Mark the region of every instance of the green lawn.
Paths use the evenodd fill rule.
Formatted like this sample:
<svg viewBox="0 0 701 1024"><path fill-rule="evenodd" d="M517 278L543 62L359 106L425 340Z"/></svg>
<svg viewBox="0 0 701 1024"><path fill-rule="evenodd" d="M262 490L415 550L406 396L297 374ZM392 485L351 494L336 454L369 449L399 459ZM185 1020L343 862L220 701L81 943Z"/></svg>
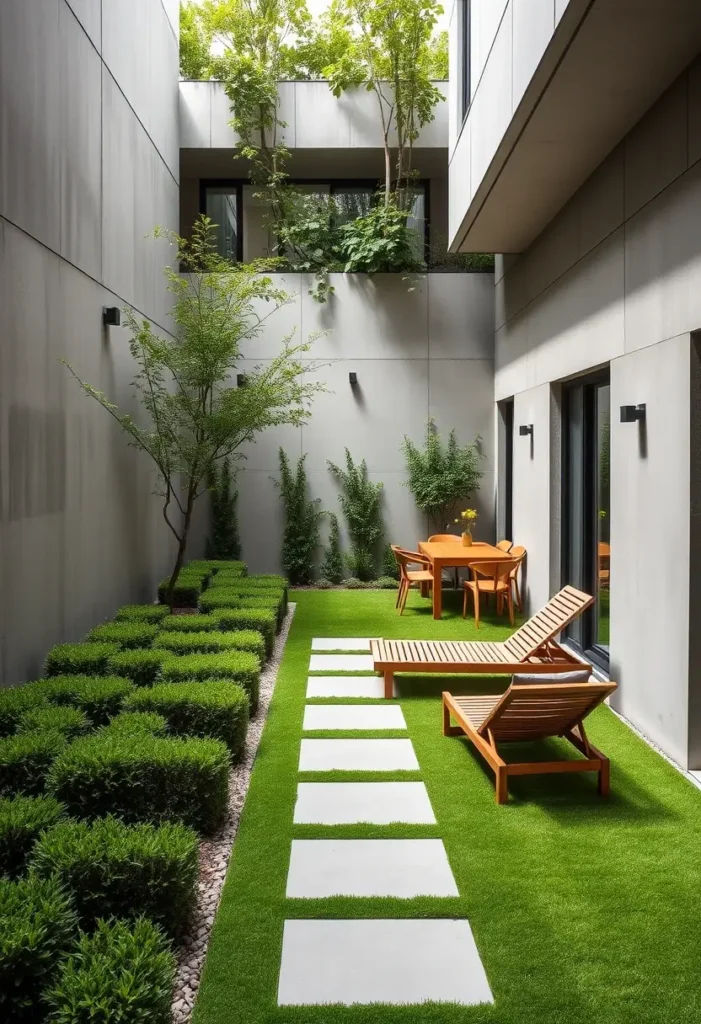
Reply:
<svg viewBox="0 0 701 1024"><path fill-rule="evenodd" d="M302 592L292 595L297 607L212 938L194 1024L459 1024L698 1024L701 1012L701 794L603 707L590 718L589 737L612 758L612 797L606 802L596 796L595 776L525 777L510 781L510 805L495 805L493 778L463 740L441 737L440 690L495 692L505 684L487 679L405 678L400 700L422 772L402 775L426 781L438 826L292 826L292 820L310 644L312 636L347 636L505 638L509 628L489 617L479 631L456 615L456 595L447 595L447 618L434 623L427 602L412 594L405 616L397 616L391 592ZM276 995L283 923L285 917L352 917L468 917L495 999L495 1005L470 1008L451 1005L277 1008ZM443 837L461 897L457 899L382 900L337 898L314 901L286 901L285 886L292 837ZM351 776L365 779L401 777L382 775Z"/></svg>

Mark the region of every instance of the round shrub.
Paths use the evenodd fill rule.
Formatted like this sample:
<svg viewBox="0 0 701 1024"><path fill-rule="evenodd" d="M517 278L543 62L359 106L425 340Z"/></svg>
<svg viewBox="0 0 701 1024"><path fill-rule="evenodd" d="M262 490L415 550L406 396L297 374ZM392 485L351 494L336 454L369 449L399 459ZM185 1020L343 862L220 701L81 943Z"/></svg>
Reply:
<svg viewBox="0 0 701 1024"><path fill-rule="evenodd" d="M249 718L249 698L243 688L232 682L213 679L200 682L189 682L157 685L151 689L138 691L129 699L128 706L135 711L155 711L166 719L171 732L181 736L192 735L219 739L226 743L233 759L238 760L243 755Z"/></svg>
<svg viewBox="0 0 701 1024"><path fill-rule="evenodd" d="M53 1024L151 1024L170 1024L172 991L176 961L165 936L159 928L145 918L133 923L121 920L99 922L95 934L82 934L75 952L67 958L54 985L46 995L51 1010L49 1021Z"/></svg>
<svg viewBox="0 0 701 1024"><path fill-rule="evenodd" d="M217 630L220 628L217 620L214 616L196 613L189 615L170 615L162 620L160 624L161 634L168 632L201 632ZM160 639L156 642L161 646Z"/></svg>
<svg viewBox="0 0 701 1024"><path fill-rule="evenodd" d="M317 589L323 590L332 589L334 585L331 581L324 577L321 577L317 580L315 585Z"/></svg>
<svg viewBox="0 0 701 1024"><path fill-rule="evenodd" d="M173 937L182 930L195 903L199 858L199 842L196 832L178 823L168 823L158 826L147 823L130 825L110 816L93 822L67 821L59 823L41 836L34 849L30 866L42 877L56 876L70 894L82 928L91 929L100 917L136 918L143 915L159 924Z"/></svg>
<svg viewBox="0 0 701 1024"><path fill-rule="evenodd" d="M56 706L48 704L26 712L20 723L19 732L52 731L58 732L70 739L88 732L92 729L92 724L83 711L78 708L67 706Z"/></svg>
<svg viewBox="0 0 701 1024"><path fill-rule="evenodd" d="M118 713L126 696L135 688L129 679L113 676L100 676L96 677L68 675L55 677L32 684L45 693L51 703L62 705L68 705L81 709L95 725L103 725L114 715Z"/></svg>
<svg viewBox="0 0 701 1024"><path fill-rule="evenodd" d="M132 621L125 621L121 622L105 623L92 629L85 638L87 642L104 642L118 644L122 650L127 650L150 647L158 632L158 626L144 622Z"/></svg>
<svg viewBox="0 0 701 1024"><path fill-rule="evenodd" d="M39 796L33 797L19 795L9 799L0 799L0 875L16 877L23 873L35 843L42 832L57 823L64 814L64 807L51 796Z"/></svg>
<svg viewBox="0 0 701 1024"><path fill-rule="evenodd" d="M104 642L85 642L58 645L52 648L46 659L45 672L46 676L67 675L78 675L97 676L106 674L108 661L110 657L117 653L120 648L117 644Z"/></svg>
<svg viewBox="0 0 701 1024"><path fill-rule="evenodd" d="M233 650L246 650L257 655L260 661L264 661L266 656L265 641L262 634L253 630L188 633L171 632L163 634L159 640L159 644L163 650L167 650L177 654L204 653L215 653Z"/></svg>
<svg viewBox="0 0 701 1024"><path fill-rule="evenodd" d="M374 586L381 589L396 590L398 586L398 581L392 577L386 576L382 576L375 581Z"/></svg>
<svg viewBox="0 0 701 1024"><path fill-rule="evenodd" d="M44 792L47 774L58 756L65 748L67 740L60 732L28 732L0 739L0 795L9 795L18 793L37 794Z"/></svg>
<svg viewBox="0 0 701 1024"><path fill-rule="evenodd" d="M153 713L124 711L114 717L102 731L108 731L112 733L135 734L165 736L168 730L168 723L162 715Z"/></svg>
<svg viewBox="0 0 701 1024"><path fill-rule="evenodd" d="M137 649L135 650L124 650L113 656L108 663L108 670L111 674L131 680L137 686L151 686L159 674L164 654L163 650L156 649Z"/></svg>
<svg viewBox="0 0 701 1024"><path fill-rule="evenodd" d="M128 822L149 821L156 823L169 820L182 822L205 834L215 830L225 815L228 797L229 753L224 743L213 739L162 738L106 729L94 735L72 742L54 763L47 781L48 791L65 804L69 813L80 818L102 817L112 813Z"/></svg>
<svg viewBox="0 0 701 1024"><path fill-rule="evenodd" d="M274 647L276 628L276 614L268 608L249 609L233 607L222 607L213 612L219 623L222 630L230 631L253 630L261 633L264 637L266 644L266 654L269 658Z"/></svg>
<svg viewBox="0 0 701 1024"><path fill-rule="evenodd" d="M154 624L158 624L171 613L168 607L160 604L134 604L121 607L117 612L115 616L115 621L131 621L144 622Z"/></svg>
<svg viewBox="0 0 701 1024"><path fill-rule="evenodd" d="M45 1019L46 1007L42 999L46 989L57 977L63 960L74 942L77 929L77 920L67 895L56 879L43 879L31 874L28 878L15 881L0 878L0 1020L11 1022L36 1022Z"/></svg>
<svg viewBox="0 0 701 1024"><path fill-rule="evenodd" d="M173 607L196 607L198 599L202 591L202 581L200 577L181 573L176 583L173 598ZM160 583L158 587L159 602L165 605L170 580L167 578Z"/></svg>
<svg viewBox="0 0 701 1024"><path fill-rule="evenodd" d="M0 687L0 737L14 734L18 727L23 716L29 711L45 705L48 701L47 695L39 688L34 685L30 684L25 686L6 688Z"/></svg>
<svg viewBox="0 0 701 1024"><path fill-rule="evenodd" d="M208 654L174 655L163 663L162 676L164 682L180 682L199 681L211 679L227 679L237 683L248 693L252 715L257 708L259 688L260 660L251 652L235 650L223 653Z"/></svg>
<svg viewBox="0 0 701 1024"><path fill-rule="evenodd" d="M368 589L372 584L368 581L363 581L353 577L351 577L345 580L344 585L347 589L355 590L360 589Z"/></svg>

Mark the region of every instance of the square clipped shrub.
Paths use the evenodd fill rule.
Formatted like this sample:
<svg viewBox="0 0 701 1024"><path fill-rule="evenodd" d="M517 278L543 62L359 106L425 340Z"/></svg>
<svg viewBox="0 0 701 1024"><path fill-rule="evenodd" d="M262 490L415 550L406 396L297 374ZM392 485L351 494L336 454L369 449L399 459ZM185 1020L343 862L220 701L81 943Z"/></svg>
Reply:
<svg viewBox="0 0 701 1024"><path fill-rule="evenodd" d="M155 711L166 719L171 732L182 736L191 735L216 738L226 743L234 760L240 759L244 750L249 717L249 697L242 687L232 682L212 679L202 682L159 684L152 689L137 691L130 699L127 706L136 711Z"/></svg>
<svg viewBox="0 0 701 1024"><path fill-rule="evenodd" d="M156 823L169 820L182 822L205 834L213 831L221 822L226 811L228 796L229 753L224 743L213 739L162 738L106 729L97 734L72 742L54 763L47 782L48 790L65 804L69 813L80 818L100 817L112 813L128 822L149 821Z"/></svg>
<svg viewBox="0 0 701 1024"><path fill-rule="evenodd" d="M115 621L129 621L144 622L152 624L159 624L162 620L170 614L170 610L165 606L161 604L132 604L123 606L118 610L115 616Z"/></svg>
<svg viewBox="0 0 701 1024"><path fill-rule="evenodd" d="M170 1024L172 992L176 962L165 936L157 926L144 918L134 922L121 920L100 921L94 934L81 934L76 950L65 961L54 985L47 993L47 1001L51 1009L50 1024L153 1024Z"/></svg>
<svg viewBox="0 0 701 1024"><path fill-rule="evenodd" d="M263 635L258 632L250 630L241 631L195 632L182 633L176 632L164 633L159 640L160 648L179 654L204 653L215 653L233 650L247 650L257 655L262 664L266 656L265 641Z"/></svg>
<svg viewBox="0 0 701 1024"><path fill-rule="evenodd" d="M158 632L158 626L147 622L133 621L123 621L119 622L104 623L92 629L86 636L86 642L104 642L118 644L122 650L126 650L150 647Z"/></svg>
<svg viewBox="0 0 701 1024"><path fill-rule="evenodd" d="M237 683L248 693L252 714L257 709L259 689L260 661L255 655L247 651L236 650L222 653L206 654L174 655L163 663L162 677L164 682L180 682L199 681L211 679L226 679Z"/></svg>
<svg viewBox="0 0 701 1024"><path fill-rule="evenodd" d="M128 679L115 676L100 676L96 677L68 675L55 677L32 684L46 694L50 702L60 705L68 705L81 709L95 725L103 725L114 715L118 713L126 696L134 689L134 684Z"/></svg>
<svg viewBox="0 0 701 1024"><path fill-rule="evenodd" d="M35 686L28 685L16 687L4 688L0 687L0 737L14 734L19 727L22 718L29 711L45 705L48 701L47 695Z"/></svg>
<svg viewBox="0 0 701 1024"><path fill-rule="evenodd" d="M177 632L181 633L188 632L200 632L217 630L220 628L217 619L211 615L196 613L188 615L170 615L162 620L160 624L161 633ZM161 646L160 639L155 642Z"/></svg>
<svg viewBox="0 0 701 1024"><path fill-rule="evenodd" d="M268 608L260 608L248 609L240 607L220 607L213 612L223 630L253 630L261 633L264 637L266 644L266 650L267 658L271 656L275 640L277 620L275 612Z"/></svg>
<svg viewBox="0 0 701 1024"><path fill-rule="evenodd" d="M153 713L124 711L115 716L103 729L112 733L135 734L165 736L168 730L168 724L165 718L161 715Z"/></svg>
<svg viewBox="0 0 701 1024"><path fill-rule="evenodd" d="M198 600L203 588L202 579L198 576L181 573L176 583L173 598L174 607L196 607ZM161 604L165 605L170 579L166 577L158 586L158 597Z"/></svg>
<svg viewBox="0 0 701 1024"><path fill-rule="evenodd" d="M247 575L247 567L245 563L241 561L229 560L206 559L202 560L194 560L186 564L186 570L201 569L206 569L209 574L216 574L221 571L225 571L240 577Z"/></svg>
<svg viewBox="0 0 701 1024"><path fill-rule="evenodd" d="M58 974L62 961L74 943L77 930L77 920L68 896L56 879L46 879L30 874L27 878L14 881L0 878L0 1019L4 1022L37 1022L45 1019L46 1007L42 999L46 988L53 983Z"/></svg>
<svg viewBox="0 0 701 1024"><path fill-rule="evenodd" d="M25 713L20 723L18 732L56 731L71 739L91 731L92 724L83 711L78 708L67 706L57 706L49 704L32 709Z"/></svg>
<svg viewBox="0 0 701 1024"><path fill-rule="evenodd" d="M124 650L111 657L108 663L108 670L111 674L131 680L136 686L151 686L159 674L164 654L163 650L153 649L137 649L135 650Z"/></svg>
<svg viewBox="0 0 701 1024"><path fill-rule="evenodd" d="M193 830L179 823L167 823L157 826L149 823L127 824L110 816L93 822L73 821L60 822L40 837L33 851L31 866L42 877L56 876L70 894L82 928L91 929L100 917L136 918L143 915L161 925L167 933L176 937L187 921L195 902L199 860L199 839Z"/></svg>
<svg viewBox="0 0 701 1024"><path fill-rule="evenodd" d="M269 591L262 588L250 592L236 588L232 589L228 587L219 589L214 587L201 596L199 606L201 610L211 612L224 607L266 607L272 609L275 614L276 629L278 632L283 620L286 608L282 591Z"/></svg>
<svg viewBox="0 0 701 1024"><path fill-rule="evenodd" d="M19 795L12 798L0 799L0 876L17 877L24 872L30 855L37 840L43 831L56 824L64 814L64 807L51 796L29 796Z"/></svg>
<svg viewBox="0 0 701 1024"><path fill-rule="evenodd" d="M53 647L46 658L45 667L46 676L67 675L78 675L97 676L106 674L108 661L110 657L117 653L120 648L118 644L105 642L85 642L58 645Z"/></svg>
<svg viewBox="0 0 701 1024"><path fill-rule="evenodd" d="M0 739L0 795L7 796L20 793L29 794L39 794L44 792L47 775L55 760L66 746L67 740L60 732L28 732Z"/></svg>

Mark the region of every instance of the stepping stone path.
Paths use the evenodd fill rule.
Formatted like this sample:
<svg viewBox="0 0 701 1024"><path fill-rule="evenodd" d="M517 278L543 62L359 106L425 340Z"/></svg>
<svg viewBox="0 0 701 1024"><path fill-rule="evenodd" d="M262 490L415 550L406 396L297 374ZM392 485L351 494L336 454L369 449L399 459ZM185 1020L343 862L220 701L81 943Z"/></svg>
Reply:
<svg viewBox="0 0 701 1024"><path fill-rule="evenodd" d="M295 919L285 920L277 1004L295 1006L385 1003L408 1006L429 1001L474 1005L494 1001L468 920L461 919ZM337 896L364 898L457 897L459 893L442 839L325 839L293 840L286 896L291 899L313 900ZM382 825L397 823L436 825L436 820L424 782L299 782L293 823L324 826L364 823ZM369 638L313 638L309 673L307 692L307 699L374 699L383 697L383 680L373 675L353 676L346 673L373 673ZM421 771L410 739L359 738L301 739L299 771ZM307 704L302 731L350 731L407 730L402 708L393 704Z"/></svg>

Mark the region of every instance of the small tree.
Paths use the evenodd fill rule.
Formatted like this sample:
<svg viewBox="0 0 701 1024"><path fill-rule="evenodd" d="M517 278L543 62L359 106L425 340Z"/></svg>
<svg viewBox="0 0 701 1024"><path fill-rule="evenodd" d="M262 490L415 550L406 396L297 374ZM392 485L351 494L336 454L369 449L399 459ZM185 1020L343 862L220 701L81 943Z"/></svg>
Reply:
<svg viewBox="0 0 701 1024"><path fill-rule="evenodd" d="M328 468L341 486L339 501L347 522L351 548L346 560L352 574L360 580L376 579L377 549L383 533L382 508L382 484L369 482L367 474L367 466L365 460L356 465L348 449L345 448L346 467L343 469L329 461Z"/></svg>
<svg viewBox="0 0 701 1024"><path fill-rule="evenodd" d="M292 585L305 585L311 583L314 572L314 555L319 543L319 525L323 512L319 510L319 499L309 500L305 463L306 456L301 456L293 470L285 452L281 447L279 451L280 471L280 480L274 481L279 490L285 513L285 524L283 536L282 563L286 574Z"/></svg>
<svg viewBox="0 0 701 1024"><path fill-rule="evenodd" d="M232 491L231 467L229 458L224 458L220 470L215 467L210 477L209 486L211 497L211 536L207 542L207 557L211 559L224 560L239 560L241 556L241 548L238 530L237 507L238 491L235 486Z"/></svg>
<svg viewBox="0 0 701 1024"><path fill-rule="evenodd" d="M326 579L333 583L340 583L343 578L343 558L341 550L339 522L336 514L330 513L330 529L329 542L321 572L322 578Z"/></svg>
<svg viewBox="0 0 701 1024"><path fill-rule="evenodd" d="M476 441L462 446L458 444L455 430L451 430L445 447L440 435L435 429L433 421L429 419L424 448L419 448L405 436L402 446L409 478L406 484L413 493L417 506L426 514L434 527L444 530L451 519L458 503L468 499L478 487L482 472L479 467L482 456Z"/></svg>
<svg viewBox="0 0 701 1024"><path fill-rule="evenodd" d="M208 488L208 480L220 460L241 458L240 448L267 427L284 424L300 425L310 414L310 402L323 385L304 382L303 375L310 367L301 358L310 350L310 343L292 344L290 337L283 339L280 354L261 367L246 371L246 387L232 385L243 342L259 336L264 320L290 298L261 273L261 264L233 266L215 253L213 241L214 227L207 217L197 220L190 241L169 232L155 232L168 237L176 249L176 263L187 272L181 275L171 267L166 268L167 287L174 297L173 315L174 337L156 335L150 322L138 319L133 310L126 310L126 321L131 333L130 350L138 369L132 383L148 423L143 427L67 366L87 395L97 400L129 436L129 444L144 452L154 463L158 476L157 493L163 500L163 516L178 545L166 599L171 605L175 586L185 558L195 502ZM256 312L255 300L264 300L272 308L264 317Z"/></svg>

